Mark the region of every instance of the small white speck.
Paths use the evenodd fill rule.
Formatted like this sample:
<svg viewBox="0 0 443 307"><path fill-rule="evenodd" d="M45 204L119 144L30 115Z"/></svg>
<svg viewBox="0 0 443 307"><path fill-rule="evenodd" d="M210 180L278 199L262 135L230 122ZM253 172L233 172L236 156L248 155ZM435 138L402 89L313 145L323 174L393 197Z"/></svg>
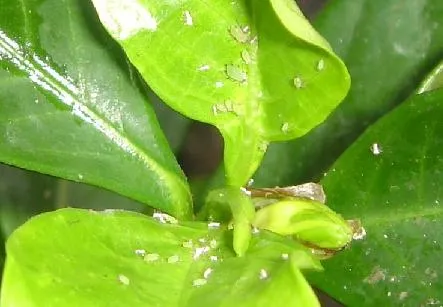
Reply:
<svg viewBox="0 0 443 307"><path fill-rule="evenodd" d="M254 181L254 179L253 178L249 179L249 180L247 184L247 187L249 187L253 185Z"/></svg>
<svg viewBox="0 0 443 307"><path fill-rule="evenodd" d="M220 223L218 222L211 222L209 223L208 224L208 228L218 228L220 227Z"/></svg>
<svg viewBox="0 0 443 307"><path fill-rule="evenodd" d="M366 235L366 232L364 228L362 226L358 231L353 234L353 239L355 240L359 240L363 239Z"/></svg>
<svg viewBox="0 0 443 307"><path fill-rule="evenodd" d="M258 234L260 231L257 227L253 227L252 229L252 233L254 234Z"/></svg>
<svg viewBox="0 0 443 307"><path fill-rule="evenodd" d="M263 280L268 278L268 274L266 270L265 269L261 269L259 273L259 277L262 281Z"/></svg>
<svg viewBox="0 0 443 307"><path fill-rule="evenodd" d="M152 216L155 219L162 223L178 224L178 220L171 216L167 214L159 212L154 212Z"/></svg>
<svg viewBox="0 0 443 307"><path fill-rule="evenodd" d="M391 296L391 292L389 291L387 294L388 298L389 297Z"/></svg>
<svg viewBox="0 0 443 307"><path fill-rule="evenodd" d="M202 278L198 279L193 280L193 286L195 287L199 287L205 285L207 282L207 280Z"/></svg>
<svg viewBox="0 0 443 307"><path fill-rule="evenodd" d="M201 256L209 251L211 249L207 246L203 246L205 247L200 247L195 249L193 257L194 260L196 260Z"/></svg>
<svg viewBox="0 0 443 307"><path fill-rule="evenodd" d="M281 253L281 257L284 261L285 260L289 259L289 254L287 253L283 253L282 255Z"/></svg>
<svg viewBox="0 0 443 307"><path fill-rule="evenodd" d="M325 66L325 63L323 59L320 59L317 63L316 69L319 71L320 71L324 70Z"/></svg>
<svg viewBox="0 0 443 307"><path fill-rule="evenodd" d="M384 234L383 236L386 240L388 237L388 235Z"/></svg>
<svg viewBox="0 0 443 307"><path fill-rule="evenodd" d="M33 101L37 104L40 102L38 101L40 100L36 99Z"/></svg>
<svg viewBox="0 0 443 307"><path fill-rule="evenodd" d="M218 261L218 257L215 255L211 255L210 258L211 261L216 262Z"/></svg>
<svg viewBox="0 0 443 307"><path fill-rule="evenodd" d="M156 253L149 253L145 255L143 259L144 259L144 261L148 262L152 262L156 261L160 259L160 255Z"/></svg>
<svg viewBox="0 0 443 307"><path fill-rule="evenodd" d="M118 274L118 279L121 283L125 285L129 285L130 283L130 279L126 276L122 274L120 274L119 276Z"/></svg>
<svg viewBox="0 0 443 307"><path fill-rule="evenodd" d="M251 196L251 191L250 191L243 187L240 187L240 189L245 195L250 196Z"/></svg>
<svg viewBox="0 0 443 307"><path fill-rule="evenodd" d="M79 180L83 180L83 175L82 174L78 174L78 178Z"/></svg>
<svg viewBox="0 0 443 307"><path fill-rule="evenodd" d="M208 278L212 272L213 270L212 268L208 268L204 271L203 276L206 280L207 278L208 280Z"/></svg>
<svg viewBox="0 0 443 307"><path fill-rule="evenodd" d="M193 24L193 19L189 11L187 10L185 11L184 12L184 21L185 25L192 26Z"/></svg>
<svg viewBox="0 0 443 307"><path fill-rule="evenodd" d="M382 153L382 149L378 143L373 143L371 146L371 151L374 155L378 155Z"/></svg>
<svg viewBox="0 0 443 307"><path fill-rule="evenodd" d="M210 66L206 64L201 66L196 70L201 71L208 71L210 68Z"/></svg>
<svg viewBox="0 0 443 307"><path fill-rule="evenodd" d="M178 255L175 255L168 257L167 262L170 263L175 263L179 261L180 259Z"/></svg>
<svg viewBox="0 0 443 307"><path fill-rule="evenodd" d="M224 83L221 81L217 81L216 83L215 81L215 86L216 88L220 88L224 86Z"/></svg>
<svg viewBox="0 0 443 307"><path fill-rule="evenodd" d="M144 256L146 253L147 252L143 249L137 249L134 251L137 256Z"/></svg>
<svg viewBox="0 0 443 307"><path fill-rule="evenodd" d="M296 76L293 80L294 85L297 89L301 89L303 86L303 82L301 78L297 76L297 78Z"/></svg>
<svg viewBox="0 0 443 307"><path fill-rule="evenodd" d="M286 123L283 123L281 127L281 131L284 133L287 133L289 128L289 123L285 122Z"/></svg>

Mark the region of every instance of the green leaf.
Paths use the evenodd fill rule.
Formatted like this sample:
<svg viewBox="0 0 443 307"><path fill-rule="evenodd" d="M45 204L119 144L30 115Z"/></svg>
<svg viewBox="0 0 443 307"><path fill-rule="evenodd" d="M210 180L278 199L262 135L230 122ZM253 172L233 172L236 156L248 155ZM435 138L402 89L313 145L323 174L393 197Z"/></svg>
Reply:
<svg viewBox="0 0 443 307"><path fill-rule="evenodd" d="M263 231L253 236L251 247L245 257L235 257L228 243L233 239L224 227L212 228L202 223L164 224L140 214L121 211L107 211L99 212L76 209L64 209L45 214L33 218L12 234L7 243L7 259L2 288L1 306L15 306L209 306L228 306L242 301L242 306L269 306L275 303L290 306L318 306L315 296L298 269L320 269L319 264L310 254L309 250L304 249L291 240Z"/></svg>
<svg viewBox="0 0 443 307"><path fill-rule="evenodd" d="M110 33L122 46L130 60L157 94L174 109L191 118L218 126L225 140L225 164L228 184L234 186L244 185L257 168L270 141L286 140L301 136L323 121L343 98L349 88L349 77L343 64L333 53L326 41L317 34L300 12L293 0L217 1L209 3L196 0L183 2L147 1L113 1L93 0L101 21Z"/></svg>
<svg viewBox="0 0 443 307"><path fill-rule="evenodd" d="M344 61L349 70L353 84L346 98L324 123L302 138L291 142L271 145L260 168L254 178L257 186L285 186L320 179L322 175L346 148L371 124L415 92L423 78L436 64L441 58L443 47L443 28L440 23L443 12L443 2L430 0L412 1L402 7L395 1L373 0L331 0L319 14L314 23L315 28L329 41L333 48Z"/></svg>
<svg viewBox="0 0 443 307"><path fill-rule="evenodd" d="M92 7L82 1L70 0L62 2L51 0L47 1L19 2L0 0L1 11L0 42L0 133L3 137L0 147L0 161L25 168L73 180L101 186L150 205L180 217L189 217L191 212L189 188L161 131L151 107L137 85L137 79L117 45L110 41L99 23Z"/></svg>
<svg viewBox="0 0 443 307"><path fill-rule="evenodd" d="M332 208L341 212L349 218L360 217L367 234L361 241L354 241L350 249L324 263L326 275L313 277L314 283L347 306L360 306L363 301L369 306L422 306L438 304L443 301L441 277L443 273L441 262L442 240L441 223L443 219L442 178L443 160L441 155L443 142L443 90L436 90L425 94L414 96L398 108L383 118L367 130L358 141L341 156L322 182L328 197L328 203Z"/></svg>

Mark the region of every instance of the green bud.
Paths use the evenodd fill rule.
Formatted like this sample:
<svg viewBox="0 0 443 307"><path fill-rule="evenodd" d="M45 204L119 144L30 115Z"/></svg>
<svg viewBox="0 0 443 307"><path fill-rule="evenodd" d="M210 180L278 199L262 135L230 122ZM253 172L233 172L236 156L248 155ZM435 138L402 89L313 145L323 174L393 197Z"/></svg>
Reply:
<svg viewBox="0 0 443 307"><path fill-rule="evenodd" d="M255 227L268 230L283 235L292 235L300 240L311 244L315 247L327 249L339 249L344 247L352 240L353 230L343 218L325 205L319 202L306 199L290 198L269 205L257 211L253 224Z"/></svg>

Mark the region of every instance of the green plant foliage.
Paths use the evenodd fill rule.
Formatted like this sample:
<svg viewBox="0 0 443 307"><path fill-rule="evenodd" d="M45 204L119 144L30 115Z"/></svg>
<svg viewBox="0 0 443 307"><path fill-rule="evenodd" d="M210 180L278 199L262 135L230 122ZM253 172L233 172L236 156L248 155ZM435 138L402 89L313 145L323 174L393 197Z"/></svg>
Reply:
<svg viewBox="0 0 443 307"><path fill-rule="evenodd" d="M437 90L413 97L368 129L356 143L346 151L334 165L322 182L328 197L328 202L333 209L340 210L346 216L360 216L367 234L361 241L354 242L351 249L324 263L326 275L312 277L316 284L348 306L360 306L363 301L369 306L415 306L440 305L443 300L441 278L443 270L440 264L443 238L440 225L443 216L441 187L443 163L441 152L443 144L443 90Z"/></svg>
<svg viewBox="0 0 443 307"><path fill-rule="evenodd" d="M188 117L215 125L220 129L225 141L225 166L229 185L238 186L244 185L257 168L270 141L286 140L301 136L323 121L343 98L349 88L349 77L343 64L333 53L327 42L312 28L292 0L214 1L210 4L197 0L181 2L161 1L111 1L93 0L100 19L109 32L122 46L129 58L147 82L166 103Z"/></svg>
<svg viewBox="0 0 443 307"><path fill-rule="evenodd" d="M19 228L9 239L7 245L8 255L2 288L1 306L15 306L184 306L231 306L241 301L243 306L269 306L277 303L287 306L319 306L316 298L299 269L321 269L318 261L312 258L309 251L291 240L264 231L254 235L248 253L243 257L235 257L229 243L232 239L228 230L203 223L166 224L140 214L122 211L95 211L76 209L63 209L35 217Z"/></svg>
<svg viewBox="0 0 443 307"><path fill-rule="evenodd" d="M353 85L346 98L325 122L304 137L291 142L271 145L260 168L254 178L258 186L291 185L321 178L322 175L338 157L371 123L403 101L411 94L415 92L424 77L440 60L443 50L443 1L422 0L418 1L409 1L407 5L399 5L397 1L373 0L333 0L327 4L314 21L314 26L328 41L336 52L344 61L350 73Z"/></svg>
<svg viewBox="0 0 443 307"><path fill-rule="evenodd" d="M0 134L4 136L0 146L0 161L25 168L107 188L180 217L190 218L191 210L189 188L161 131L151 107L137 85L137 77L119 49L102 29L90 4L81 1L71 0L63 2L53 0L22 3L0 0L0 58Z"/></svg>

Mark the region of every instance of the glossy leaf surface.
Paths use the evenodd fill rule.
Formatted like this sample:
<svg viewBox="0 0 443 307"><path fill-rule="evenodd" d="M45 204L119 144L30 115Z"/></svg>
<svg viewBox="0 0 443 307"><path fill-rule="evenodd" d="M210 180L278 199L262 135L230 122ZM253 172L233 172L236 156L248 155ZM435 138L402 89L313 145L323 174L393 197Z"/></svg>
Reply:
<svg viewBox="0 0 443 307"><path fill-rule="evenodd" d="M269 141L286 140L301 136L324 120L343 98L349 88L349 78L343 63L334 55L327 42L318 35L291 0L215 1L209 3L195 0L164 2L145 0L120 1L92 0L102 22L109 32L122 46L129 58L156 93L174 109L193 119L213 124L219 128L225 140L225 162L228 184L238 186L244 185L259 165Z"/></svg>
<svg viewBox="0 0 443 307"><path fill-rule="evenodd" d="M191 210L189 190L186 181L173 156L159 127L151 107L138 86L134 72L117 46L103 30L91 5L82 1L72 0L61 2L53 0L26 2L0 0L0 23L0 160L6 163L76 181L97 185L120 193L180 217L189 217Z"/></svg>
<svg viewBox="0 0 443 307"><path fill-rule="evenodd" d="M329 205L335 210L339 210L347 218L360 217L367 234L361 241L354 241L350 249L325 262L325 276L314 276L315 283L328 293L348 306L360 306L363 302L369 306L415 306L440 305L443 299L441 290L443 286L441 279L443 272L441 261L443 234L441 230L441 222L443 218L442 198L443 140L443 91L438 90L413 97L368 129L357 142L341 156L322 182L328 198Z"/></svg>
<svg viewBox="0 0 443 307"><path fill-rule="evenodd" d="M296 245L294 241L265 232L254 235L249 251L245 257L235 257L229 243L233 238L225 228L211 228L205 223L165 224L140 214L121 211L89 211L77 209L63 209L35 217L17 230L10 238L7 244L8 255L2 289L1 306L77 306L81 305L108 306L209 306L231 306L241 301L243 306L268 306L279 302L288 306L318 306L316 298L301 274L298 268L320 268L318 262L312 259L309 252ZM296 256L290 259L292 252Z"/></svg>

